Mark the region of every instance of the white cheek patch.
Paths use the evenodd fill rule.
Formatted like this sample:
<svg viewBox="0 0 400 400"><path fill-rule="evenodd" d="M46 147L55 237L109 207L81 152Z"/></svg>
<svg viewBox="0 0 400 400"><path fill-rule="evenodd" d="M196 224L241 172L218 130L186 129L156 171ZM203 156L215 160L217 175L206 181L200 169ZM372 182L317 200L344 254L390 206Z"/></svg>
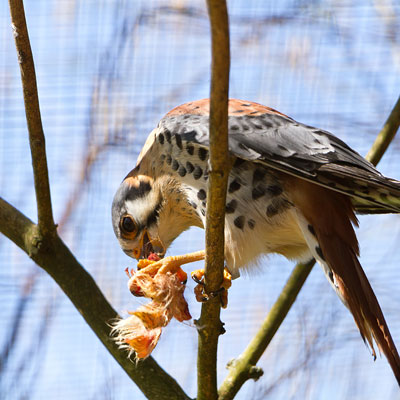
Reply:
<svg viewBox="0 0 400 400"><path fill-rule="evenodd" d="M146 223L147 218L151 212L155 209L158 203L158 197L155 191L151 190L150 192L143 197L139 197L133 200L126 200L125 204L127 213L131 215L137 223L144 224Z"/></svg>

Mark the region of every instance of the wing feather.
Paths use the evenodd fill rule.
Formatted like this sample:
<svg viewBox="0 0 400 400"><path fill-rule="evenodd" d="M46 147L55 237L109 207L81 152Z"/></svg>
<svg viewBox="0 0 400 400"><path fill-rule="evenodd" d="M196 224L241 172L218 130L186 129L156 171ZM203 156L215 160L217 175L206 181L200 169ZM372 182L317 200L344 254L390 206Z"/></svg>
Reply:
<svg viewBox="0 0 400 400"><path fill-rule="evenodd" d="M375 167L345 143L329 132L296 122L295 120L267 107L254 103L231 99L229 121L229 148L232 155L243 159L258 162L272 168L315 183L322 186L351 196L356 211L373 213L400 212L400 182L383 176ZM179 107L168 114L161 120L158 127L160 131L167 130L173 135L180 135L182 141L196 144L205 147L209 147L208 127L209 117L205 104L206 99Z"/></svg>

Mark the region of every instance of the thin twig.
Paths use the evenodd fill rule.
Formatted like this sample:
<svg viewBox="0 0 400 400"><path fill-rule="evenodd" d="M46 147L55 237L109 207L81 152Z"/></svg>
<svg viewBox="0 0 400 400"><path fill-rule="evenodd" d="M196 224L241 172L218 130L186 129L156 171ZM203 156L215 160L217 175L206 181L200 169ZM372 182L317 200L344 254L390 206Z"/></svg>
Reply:
<svg viewBox="0 0 400 400"><path fill-rule="evenodd" d="M294 269L280 295L268 314L259 331L241 355L230 365L228 375L222 384L219 391L219 400L227 400L232 399L244 383L249 379L258 379L262 371L255 366L257 362L269 344L294 302L298 294L302 288L316 260L312 260L311 262L305 265L299 264ZM366 157L369 161L375 165L378 163L394 137L400 125L400 98L399 98L384 126Z"/></svg>
<svg viewBox="0 0 400 400"><path fill-rule="evenodd" d="M212 61L209 128L210 132L210 167L208 184L206 224L206 253L205 274L206 292L215 291L220 288L223 280L224 252L224 229L227 182L230 168L228 150L228 104L230 59L229 40L229 25L226 0L207 0L208 11L211 25ZM198 367L198 400L212 400L218 398L217 385L217 373L216 368L218 337L224 331L220 319L220 302L216 299L203 304L200 318L197 324L199 336L197 369Z"/></svg>
<svg viewBox="0 0 400 400"><path fill-rule="evenodd" d="M43 236L54 234L56 230L53 218L45 146L45 139L42 126L34 64L28 33L25 17L23 2L22 0L9 0L12 26L20 68L27 123L28 127L33 169L35 190L36 194L38 219L38 224L40 232Z"/></svg>

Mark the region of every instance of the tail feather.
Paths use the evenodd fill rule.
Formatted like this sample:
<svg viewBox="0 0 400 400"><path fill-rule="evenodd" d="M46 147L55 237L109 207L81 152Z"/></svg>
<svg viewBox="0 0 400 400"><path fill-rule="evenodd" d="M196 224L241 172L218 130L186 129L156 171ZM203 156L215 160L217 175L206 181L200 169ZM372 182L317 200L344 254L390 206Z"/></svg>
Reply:
<svg viewBox="0 0 400 400"><path fill-rule="evenodd" d="M374 340L380 351L384 353L391 367L399 385L400 385L400 358L379 304L371 286L357 258L359 252L357 239L352 224L357 222L349 197L305 182L298 183L294 181L293 199L302 217L308 225L308 236L305 236L312 252L323 267L327 276L338 295L351 312L358 327L364 342L368 343L375 358ZM312 247L312 240L317 244ZM303 233L307 230L302 226Z"/></svg>
<svg viewBox="0 0 400 400"><path fill-rule="evenodd" d="M376 356L373 340L375 341L380 351L384 353L390 365L400 386L400 358L379 304L371 286L354 252L345 243L340 242L340 238L336 238L337 243L335 247L341 248L340 253L332 253L332 243L327 243L327 238L322 236L318 238L321 246L322 252L332 270L339 291L345 303L351 312L358 327L363 340L368 343L375 358ZM333 238L328 238L331 242Z"/></svg>

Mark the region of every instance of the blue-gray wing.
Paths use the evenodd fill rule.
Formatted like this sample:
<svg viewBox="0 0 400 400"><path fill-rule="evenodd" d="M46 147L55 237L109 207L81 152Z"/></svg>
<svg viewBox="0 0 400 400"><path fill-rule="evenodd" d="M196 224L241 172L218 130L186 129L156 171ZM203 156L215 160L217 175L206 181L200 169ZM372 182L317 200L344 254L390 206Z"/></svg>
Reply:
<svg viewBox="0 0 400 400"><path fill-rule="evenodd" d="M375 167L342 141L331 133L302 124L286 116L270 112L262 113L258 112L253 115L229 115L229 151L235 156L242 159L261 163L273 169L284 172L351 196L356 210L361 213L373 213L400 212L400 182L385 177L375 169ZM160 121L159 128L168 132L173 136L179 134L181 141L205 147L209 147L208 124L208 115L200 115L189 113L167 115Z"/></svg>

